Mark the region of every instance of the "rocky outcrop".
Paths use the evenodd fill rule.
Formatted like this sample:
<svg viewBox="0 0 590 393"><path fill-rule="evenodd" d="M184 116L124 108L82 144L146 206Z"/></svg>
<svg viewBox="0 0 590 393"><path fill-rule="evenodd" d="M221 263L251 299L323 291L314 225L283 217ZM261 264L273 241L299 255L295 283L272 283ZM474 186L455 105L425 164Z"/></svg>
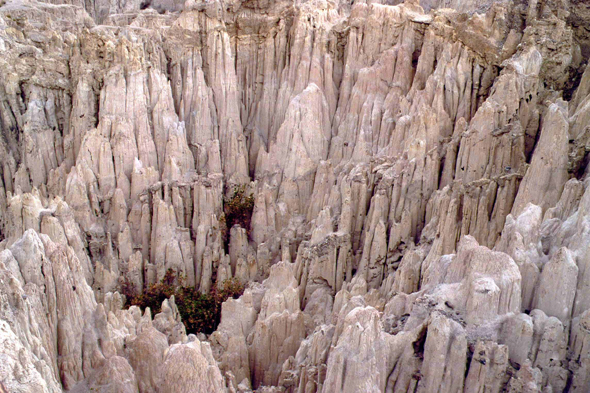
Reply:
<svg viewBox="0 0 590 393"><path fill-rule="evenodd" d="M0 0L0 371L0 390L31 392L354 392L586 392L588 387L589 273L588 127L590 86L588 22L590 14L581 1L415 0L380 2L122 1L49 2ZM142 293L173 270L175 286L184 283L203 294L222 291L228 278L246 285L243 296L223 302L219 326L210 336L187 333L174 297L165 300L158 314L125 305L125 296ZM233 195L244 195L249 203L235 202Z"/></svg>

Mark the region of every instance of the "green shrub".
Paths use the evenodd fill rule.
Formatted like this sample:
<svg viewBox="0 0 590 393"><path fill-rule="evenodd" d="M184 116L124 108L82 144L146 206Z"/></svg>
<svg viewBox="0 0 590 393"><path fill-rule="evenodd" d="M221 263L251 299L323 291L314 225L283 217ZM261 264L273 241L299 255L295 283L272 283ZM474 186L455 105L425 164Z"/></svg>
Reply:
<svg viewBox="0 0 590 393"><path fill-rule="evenodd" d="M246 185L240 185L235 188L232 196L224 198L224 216L221 220L223 225L225 225L226 238L225 240L227 241L229 231L235 224L239 224L240 226L248 231L250 230L250 224L254 206L254 197L252 194L248 195L246 193Z"/></svg>
<svg viewBox="0 0 590 393"><path fill-rule="evenodd" d="M221 318L221 304L231 297L238 298L244 292L244 286L238 279L231 279L224 281L222 287L218 290L215 285L210 294L202 294L194 287L184 285L184 277L177 275L173 269L168 269L163 279L158 283L151 286L141 294L125 293L125 290L131 286L123 284L123 292L127 297L127 306L136 305L144 311L149 306L153 315L160 312L162 301L175 295L175 302L184 324L188 333L201 333L210 334L216 330Z"/></svg>
<svg viewBox="0 0 590 393"><path fill-rule="evenodd" d="M221 289L217 291L217 287L212 290L212 294L216 297L217 301L220 305L225 301L231 297L235 299L239 298L243 293L245 288L244 284L237 278L231 278L224 281Z"/></svg>

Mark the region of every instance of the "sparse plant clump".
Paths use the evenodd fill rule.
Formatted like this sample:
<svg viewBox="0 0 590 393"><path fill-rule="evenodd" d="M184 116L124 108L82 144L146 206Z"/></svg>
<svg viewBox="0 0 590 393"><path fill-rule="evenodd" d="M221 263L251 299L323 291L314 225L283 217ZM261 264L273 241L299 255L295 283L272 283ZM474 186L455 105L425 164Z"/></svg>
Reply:
<svg viewBox="0 0 590 393"><path fill-rule="evenodd" d="M231 298L237 299L242 295L245 289L245 285L237 278L231 278L224 281L221 289L214 288L212 291L212 295L216 298L216 300L220 307L222 303Z"/></svg>
<svg viewBox="0 0 590 393"><path fill-rule="evenodd" d="M238 224L244 228L249 229L250 225L250 222L254 206L254 198L252 194L248 195L246 193L246 188L244 184L240 186L236 187L232 196L228 198L224 198L224 212L227 225L230 229L233 225Z"/></svg>
<svg viewBox="0 0 590 393"><path fill-rule="evenodd" d="M251 219L254 207L254 197L252 194L248 195L246 189L246 185L240 185L235 188L231 197L224 198L224 215L220 221L221 226L224 236L224 241L227 245L229 238L229 231L236 223L249 232Z"/></svg>
<svg viewBox="0 0 590 393"><path fill-rule="evenodd" d="M216 287L208 294L202 294L194 286L184 286L184 277L177 275L173 269L168 269L164 277L160 282L153 285L140 295L127 297L127 306L135 305L144 310L149 307L154 315L161 311L161 304L165 299L175 296L175 302L184 324L188 333L201 333L209 334L216 330L221 318L221 304L231 297L235 298L240 297L244 290L244 286L238 279L230 279L225 281L219 291Z"/></svg>

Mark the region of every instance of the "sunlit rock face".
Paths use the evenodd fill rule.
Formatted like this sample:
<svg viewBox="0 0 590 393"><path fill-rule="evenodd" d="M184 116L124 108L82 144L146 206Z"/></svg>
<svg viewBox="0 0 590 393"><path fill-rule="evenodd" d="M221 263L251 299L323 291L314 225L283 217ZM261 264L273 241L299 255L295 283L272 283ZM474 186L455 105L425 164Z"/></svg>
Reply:
<svg viewBox="0 0 590 393"><path fill-rule="evenodd" d="M281 1L118 0L56 1L0 0L0 392L255 392L324 393L340 392L419 393L586 392L590 391L590 188L588 174L590 125L590 6L579 0L531 0ZM159 312L126 305L125 293L141 293L165 278L170 268L183 277L183 283L204 294L220 290L229 278L246 285L242 296L222 303L220 324L211 335L187 333L176 298L165 299ZM250 198L248 208L232 206L235 194ZM232 219L231 208L245 215Z"/></svg>

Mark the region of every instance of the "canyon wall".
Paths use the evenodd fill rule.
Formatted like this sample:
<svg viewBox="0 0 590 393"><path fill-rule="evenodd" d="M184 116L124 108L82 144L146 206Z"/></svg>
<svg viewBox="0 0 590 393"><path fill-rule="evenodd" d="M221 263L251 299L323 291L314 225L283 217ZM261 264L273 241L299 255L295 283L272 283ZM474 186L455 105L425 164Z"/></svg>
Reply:
<svg viewBox="0 0 590 393"><path fill-rule="evenodd" d="M587 172L590 125L590 5L580 0L396 0L383 4L374 1L172 0L55 1L6 0L0 6L0 392L287 392L292 393L397 392L586 392L590 391L590 188ZM221 322L213 334L187 334L173 297L165 301L159 313L124 306L123 285L138 294L163 279L170 268L184 276L187 284L206 294L232 277L247 285L243 296L223 303ZM224 208L236 191L252 195L254 207L246 225L229 227Z"/></svg>

